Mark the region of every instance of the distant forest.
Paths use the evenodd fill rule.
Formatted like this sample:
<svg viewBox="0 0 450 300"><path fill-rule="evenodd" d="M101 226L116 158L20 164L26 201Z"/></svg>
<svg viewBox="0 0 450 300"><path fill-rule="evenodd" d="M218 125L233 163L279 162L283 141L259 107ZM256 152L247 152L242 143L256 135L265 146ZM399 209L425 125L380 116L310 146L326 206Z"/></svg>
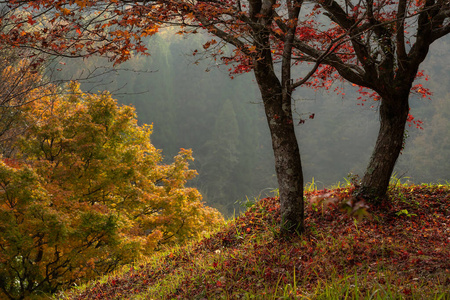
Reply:
<svg viewBox="0 0 450 300"><path fill-rule="evenodd" d="M197 187L203 194L204 201L228 216L242 209L240 202L269 194L277 187L269 134L258 90L252 74L242 74L232 80L228 74L228 67L208 57L201 57L202 43L206 38L199 34L197 39L185 39L164 31L149 40L149 56L138 56L113 70L112 65L103 59L93 58L84 61L68 60L58 76L65 79L83 77L90 72L100 75L81 82L83 90L95 92L108 89L121 103L135 106L140 123L153 124L152 142L168 158L173 157L182 148L192 148L195 159L192 167L200 173L190 185ZM357 100L359 96L351 84L338 82L336 86L341 92L319 90L315 91L306 87L298 88L294 94L297 128L303 163L305 180L316 183L319 189L343 182L349 173L362 175L369 160L378 130L378 102ZM411 114L424 122L422 131L413 124L407 128L405 147L395 169L396 177L404 182L408 180L415 183L430 182L443 182L450 179L450 93L448 87L449 38L445 38L433 45L428 58L421 67L430 78L420 83L433 90L432 100L411 96ZM197 48L200 54L192 55Z"/></svg>

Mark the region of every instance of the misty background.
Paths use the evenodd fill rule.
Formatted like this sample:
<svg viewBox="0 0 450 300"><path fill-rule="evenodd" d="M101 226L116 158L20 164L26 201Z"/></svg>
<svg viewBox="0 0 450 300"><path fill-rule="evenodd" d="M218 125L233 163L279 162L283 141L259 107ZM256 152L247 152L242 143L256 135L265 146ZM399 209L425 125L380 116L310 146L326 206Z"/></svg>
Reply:
<svg viewBox="0 0 450 300"><path fill-rule="evenodd" d="M206 37L199 34L185 38L173 34L172 30L166 30L148 40L150 56L137 56L114 69L106 59L93 57L85 60L67 60L58 64L58 77L65 79L83 77L92 72L99 75L81 82L83 91L96 92L109 90L120 103L135 106L140 124L154 124L151 141L163 154L168 163L177 154L180 148L192 148L195 159L191 166L200 173L189 185L197 187L208 205L218 208L227 217L242 209L241 203L248 199L269 195L277 186L270 136L258 88L252 73L239 75L232 80L228 73L228 68L209 58L200 59L202 54L192 55L195 49L201 50ZM336 82L332 89L315 91L307 87L299 87L294 94L296 122L306 121L296 126L302 159L305 183L315 182L319 190L344 181L349 173L363 176L376 140L379 126L377 109L379 104L373 101L361 102L356 88L345 82ZM408 127L405 148L396 165L395 176L400 179L414 183L444 183L450 179L450 103L448 53L450 38L444 38L433 44L428 57L421 67L429 77L429 81L421 80L422 84L433 92L432 100L412 95L410 99L411 114L424 122L422 131L413 125ZM334 93L335 86L346 95Z"/></svg>

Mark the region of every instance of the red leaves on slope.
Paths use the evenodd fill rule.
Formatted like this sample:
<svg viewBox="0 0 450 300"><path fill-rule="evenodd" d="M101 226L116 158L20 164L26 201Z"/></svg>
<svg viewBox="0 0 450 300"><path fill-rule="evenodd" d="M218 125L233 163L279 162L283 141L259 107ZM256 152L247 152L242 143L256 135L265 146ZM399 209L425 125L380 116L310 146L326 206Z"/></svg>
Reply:
<svg viewBox="0 0 450 300"><path fill-rule="evenodd" d="M220 231L186 249L171 253L161 258L161 263L153 266L142 265L123 274L109 279L106 283L98 283L72 299L117 299L144 291L147 287L163 282L172 276L184 275L181 283L166 297L182 299L197 297L216 298L225 293L239 299L240 290L257 294L274 292L275 288L292 284L294 273L301 288L294 292L314 292L318 282L323 282L333 276L346 276L354 274L383 287L401 286L404 295L417 295L417 285L428 286L432 291L434 285L450 285L450 281L444 279L450 268L448 257L450 253L450 233L449 229L450 191L448 187L438 186L402 186L390 188L389 201L380 206L372 206L367 209L372 217L357 222L339 209L339 203L350 198L353 189L322 190L305 193L307 233L289 240L277 238L279 216L279 202L277 198L266 198L257 202L245 213ZM398 214L406 209L409 214ZM198 268L206 263L208 268Z"/></svg>

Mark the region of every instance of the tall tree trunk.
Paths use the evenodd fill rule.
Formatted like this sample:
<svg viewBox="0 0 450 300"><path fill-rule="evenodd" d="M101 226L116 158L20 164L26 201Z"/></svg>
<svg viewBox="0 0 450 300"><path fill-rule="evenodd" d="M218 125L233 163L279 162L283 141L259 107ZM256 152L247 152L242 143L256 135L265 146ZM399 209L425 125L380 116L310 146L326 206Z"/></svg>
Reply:
<svg viewBox="0 0 450 300"><path fill-rule="evenodd" d="M250 0L249 15L252 22L252 35L254 39L255 53L253 60L254 73L263 101L268 125L270 130L280 197L281 221L281 231L283 235L304 232L303 175L300 154L294 128L292 113L292 89L290 85L291 79L290 70L291 66L292 44L296 26L291 26L290 34L286 38L284 47L281 80L275 74L272 55L269 29L273 22L275 0ZM289 15L292 20L297 18L301 7L297 1L296 5L290 2Z"/></svg>
<svg viewBox="0 0 450 300"><path fill-rule="evenodd" d="M301 159L292 116L291 99L290 94L282 93L282 89L281 84L274 72L271 63L271 57L264 64L264 60L259 60L255 65L255 76L258 83L264 104L265 112L271 135L272 144L275 160L275 166L278 182L281 207L281 226L282 234L287 235L295 232L299 233L304 231L303 177Z"/></svg>
<svg viewBox="0 0 450 300"><path fill-rule="evenodd" d="M382 103L380 107L380 127L375 147L371 159L361 183L358 195L372 202L377 202L383 199L386 195L390 179L397 160L403 147L405 126L409 111L408 96L408 92L401 95L397 94L391 94L382 98Z"/></svg>
<svg viewBox="0 0 450 300"><path fill-rule="evenodd" d="M304 213L303 190L303 177L300 153L291 116L285 115L283 118L280 111L279 115L272 112L277 111L277 105L269 101L264 101L266 115L270 130L275 161L275 166L279 188L281 217L281 229L284 234L287 234L295 232L299 233L304 231Z"/></svg>

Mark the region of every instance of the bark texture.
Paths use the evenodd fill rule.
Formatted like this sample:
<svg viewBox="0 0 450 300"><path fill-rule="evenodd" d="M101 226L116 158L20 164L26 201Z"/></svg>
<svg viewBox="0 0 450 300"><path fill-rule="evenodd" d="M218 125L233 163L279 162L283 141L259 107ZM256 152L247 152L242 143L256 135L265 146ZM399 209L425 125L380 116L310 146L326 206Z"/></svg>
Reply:
<svg viewBox="0 0 450 300"><path fill-rule="evenodd" d="M263 1L255 0L250 2L250 16L253 22L252 26L257 56L253 56L254 73L263 101L267 120L271 135L272 144L275 160L275 166L279 188L281 217L281 230L283 235L289 235L293 233L299 233L304 231L303 178L301 159L292 116L292 107L291 67L292 43L296 26L292 26L285 39L283 62L282 60L281 80L277 77L274 69L269 36L270 25L272 21L274 0ZM292 2L289 7L289 14L291 19L295 19L301 10L298 0L295 6Z"/></svg>
<svg viewBox="0 0 450 300"><path fill-rule="evenodd" d="M268 118L268 121L272 139L272 145L275 158L275 165L278 182L280 198L281 219L281 227L283 232L288 233L296 232L299 233L304 231L304 222L303 183L303 178L301 160L298 145L293 126L292 121L286 118L278 122L273 119ZM268 104L265 111L272 110L272 107Z"/></svg>
<svg viewBox="0 0 450 300"><path fill-rule="evenodd" d="M386 195L391 175L397 160L403 148L405 127L407 121L409 109L408 100L408 94L404 95L396 95L383 97L380 109L380 127L375 147L361 184L358 195L370 201L375 202L382 200Z"/></svg>
<svg viewBox="0 0 450 300"><path fill-rule="evenodd" d="M282 103L281 86L272 80L267 74L261 74L255 70L255 74L259 85L265 87L261 89L267 120L271 135L272 144L275 160L275 166L279 188L281 217L281 229L284 234L304 232L303 177L301 159L293 122L290 101L284 105Z"/></svg>

